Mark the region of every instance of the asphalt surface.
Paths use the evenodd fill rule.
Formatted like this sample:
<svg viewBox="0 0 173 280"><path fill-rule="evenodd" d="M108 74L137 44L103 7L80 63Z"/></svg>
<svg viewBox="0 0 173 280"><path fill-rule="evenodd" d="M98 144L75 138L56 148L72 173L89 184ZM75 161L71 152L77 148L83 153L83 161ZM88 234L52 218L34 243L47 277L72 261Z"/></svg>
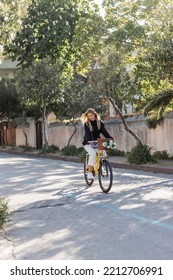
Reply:
<svg viewBox="0 0 173 280"><path fill-rule="evenodd" d="M171 174L157 173L126 169L114 168L114 184L109 194L103 193L99 187L97 178L92 187L86 187L83 176L83 167L81 163L64 160L53 160L49 158L34 157L4 153L0 153L0 195L6 198L9 202L9 208L11 212L11 219L4 231L0 232L0 260L7 260L54 260L124 260L153 260L157 259L164 260L173 260L173 210L173 179Z"/></svg>
<svg viewBox="0 0 173 280"><path fill-rule="evenodd" d="M127 158L125 157L115 156L113 157L109 157L109 160L114 168L120 168L134 170L139 170L147 172L162 173L169 174L173 174L173 160L160 160L159 159L157 163L150 163L137 165L128 163ZM40 154L39 151L31 152L23 152L23 150L19 148L14 150L10 148L8 149L4 149L0 148L0 153L5 153L17 155L24 155L28 157L48 158L51 159L67 161L72 162L81 162L81 161L78 157L68 156L63 156L57 153L51 154Z"/></svg>

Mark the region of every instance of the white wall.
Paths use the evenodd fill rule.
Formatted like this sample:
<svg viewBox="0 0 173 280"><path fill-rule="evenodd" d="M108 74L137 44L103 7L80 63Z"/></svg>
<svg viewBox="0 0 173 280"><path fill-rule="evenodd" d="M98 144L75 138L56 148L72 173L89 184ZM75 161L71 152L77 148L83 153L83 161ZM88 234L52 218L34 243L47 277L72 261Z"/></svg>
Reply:
<svg viewBox="0 0 173 280"><path fill-rule="evenodd" d="M24 128L26 129L25 130L27 134L28 138L29 146L34 147L36 147L36 134L35 121L32 119L28 118L28 120L29 126ZM20 127L19 125L16 129L16 146L25 145L25 139L21 125Z"/></svg>
<svg viewBox="0 0 173 280"><path fill-rule="evenodd" d="M126 120L127 124L132 131L142 140L142 142L154 148L155 150L160 151L167 150L169 155L173 155L173 112L171 112L166 115L162 124L155 129L150 129L147 127L146 120L143 115L128 117ZM125 152L130 150L136 144L136 140L125 129L120 119L116 117L107 119L104 123L111 136L113 136L117 144L117 149ZM58 124L54 123L49 125L48 130L48 139L49 145L53 144L57 146L61 149L67 145L68 141L74 130L74 128L72 125L66 126L62 124ZM71 142L71 145L75 145L77 147L81 147L83 139L84 131L82 124L77 125L77 131ZM30 126L27 130L29 142L31 147L36 147L36 140L35 125L33 121L31 121ZM16 145L18 146L25 143L23 133L21 128L17 128L16 133Z"/></svg>

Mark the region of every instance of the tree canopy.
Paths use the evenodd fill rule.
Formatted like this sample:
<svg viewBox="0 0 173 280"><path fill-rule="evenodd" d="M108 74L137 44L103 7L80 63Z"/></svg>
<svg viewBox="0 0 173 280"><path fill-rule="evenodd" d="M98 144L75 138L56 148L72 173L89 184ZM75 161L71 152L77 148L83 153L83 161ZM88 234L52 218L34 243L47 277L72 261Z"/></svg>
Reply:
<svg viewBox="0 0 173 280"><path fill-rule="evenodd" d="M46 0L25 0L24 2L28 8L24 14L20 28L16 28L18 31L13 41L6 44L6 52L14 58L17 58L22 67L27 67L36 61L41 61L48 57L52 63L57 64L61 67L60 71L64 70L64 79L69 80L71 73L85 74L87 77L91 76L95 85L94 91L97 92L97 96L107 98L108 94L121 106L127 102L136 103L136 109L142 110L150 96L155 96L158 92L172 88L173 80L172 67L173 69L173 19L172 15L173 5L172 0L137 0L133 1L123 0L104 0L103 5L105 12L104 18L100 17L98 8L94 1L80 0L68 0L50 1L48 5ZM100 68L92 70L91 59L97 59ZM15 3L22 3L21 0L14 0ZM10 6L10 1L2 1ZM97 72L94 77L92 75Z"/></svg>
<svg viewBox="0 0 173 280"><path fill-rule="evenodd" d="M98 8L92 0L87 1L85 0L58 0L60 1L53 0L48 2L47 0L32 0L31 5L29 5L26 17L22 21L22 26L20 31L18 31L12 43L6 46L6 52L15 59L17 59L22 66L29 66L34 61L48 57L52 60L53 63L57 63L63 67L67 66L73 62L80 60L80 65L83 58L83 54L85 51L85 59L89 60L91 55L97 49L99 37L97 34L101 31L97 26L97 21L101 21L101 17L99 15Z"/></svg>
<svg viewBox="0 0 173 280"><path fill-rule="evenodd" d="M20 30L21 26L21 21L22 17L26 14L27 8L30 3L33 0L12 0L14 1L8 0L1 0L0 5L0 38L1 46L7 45L12 42L14 38L17 31Z"/></svg>

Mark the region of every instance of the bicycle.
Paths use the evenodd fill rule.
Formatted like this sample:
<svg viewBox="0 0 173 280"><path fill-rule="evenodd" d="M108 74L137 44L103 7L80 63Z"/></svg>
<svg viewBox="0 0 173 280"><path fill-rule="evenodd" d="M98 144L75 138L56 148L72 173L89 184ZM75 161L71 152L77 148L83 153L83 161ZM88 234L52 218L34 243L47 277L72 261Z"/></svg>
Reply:
<svg viewBox="0 0 173 280"><path fill-rule="evenodd" d="M100 138L98 140L99 144L95 162L94 167L93 174L94 178L98 173L98 178L100 187L103 192L107 193L111 190L113 182L113 173L112 168L110 163L107 159L107 155L106 152L104 156L103 151L103 150L107 150L110 149L103 146L104 141L108 141L111 139L101 139L101 141ZM87 170L89 155L87 152L84 164L84 177L86 182L88 186L91 186L93 184L94 180L95 179L88 179L87 174L88 172Z"/></svg>

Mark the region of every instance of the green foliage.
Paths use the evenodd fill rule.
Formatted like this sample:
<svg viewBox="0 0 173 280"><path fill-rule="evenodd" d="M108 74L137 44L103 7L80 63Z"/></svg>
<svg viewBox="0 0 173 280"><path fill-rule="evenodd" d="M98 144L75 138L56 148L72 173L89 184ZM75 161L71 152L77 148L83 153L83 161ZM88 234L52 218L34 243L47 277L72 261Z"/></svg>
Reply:
<svg viewBox="0 0 173 280"><path fill-rule="evenodd" d="M7 120L11 121L20 114L21 110L20 102L18 96L15 85L14 80L7 80L4 79L0 80L0 117Z"/></svg>
<svg viewBox="0 0 173 280"><path fill-rule="evenodd" d="M111 66L110 74L106 75L107 81L107 93L113 92L112 89L112 85L116 85L114 92L114 99L124 100L129 102L131 96L131 101L134 102L135 106L138 110L142 109L147 98L159 91L171 87L173 78L173 74L172 70L173 64L173 49L172 45L173 33L173 19L172 14L173 4L172 0L154 0L150 1L146 0L142 1L110 0L104 0L104 5L106 12L105 20L107 25L107 29L108 33L105 42L110 54L111 54L113 45L115 49L111 62L107 64ZM130 79L124 79L122 74L123 67L128 70ZM122 63L116 63L119 61L115 59L116 53L120 53L119 57ZM118 72L122 75L117 79L115 79ZM105 58L106 56L105 52L103 52L101 57ZM111 70L114 80L111 79ZM135 94L137 98L135 102ZM133 85L130 88L130 83ZM127 98L124 98L126 93ZM168 109L164 107L163 110Z"/></svg>
<svg viewBox="0 0 173 280"><path fill-rule="evenodd" d="M126 110L125 105L123 109L123 104L125 104L133 102L136 92L132 76L128 70L127 72L127 67L125 58L125 54L119 50L115 48L114 44L110 43L102 49L103 55L98 61L101 69L97 72L93 69L91 75L92 80L91 87L93 91L98 95L96 96L101 96L106 99L106 98L111 97L122 111L122 109Z"/></svg>
<svg viewBox="0 0 173 280"><path fill-rule="evenodd" d="M149 12L150 16L147 15L148 19L145 19L145 40L142 41L140 49L138 53L134 59L135 66L136 84L137 82L141 93L142 100L148 99L149 96L157 94L158 91L162 91L166 89L172 87L173 74L172 70L173 64L173 49L172 45L173 33L173 19L172 14L173 4L172 0L158 0L156 4L152 8ZM163 109L164 110L168 109L165 106Z"/></svg>
<svg viewBox="0 0 173 280"><path fill-rule="evenodd" d="M12 54L13 54L15 58L18 57L18 61L22 64L30 65L35 59L42 59L49 56L53 59L59 58L63 58L63 62L68 58L71 40L73 35L74 29L79 16L78 12L75 5L75 1L68 0L68 4L66 0L62 1L50 1L48 6L47 0L41 0L37 1L32 1L32 3L29 7L27 17L23 19L21 31L17 33L16 37L13 41L11 45L7 47L7 51Z"/></svg>
<svg viewBox="0 0 173 280"><path fill-rule="evenodd" d="M77 154L77 150L76 146L72 145L68 146L64 146L66 147L62 148L61 153L66 156L76 156Z"/></svg>
<svg viewBox="0 0 173 280"><path fill-rule="evenodd" d="M51 145L49 146L44 146L41 152L42 154L51 153L57 153L55 152L59 151L59 147L58 147L55 145Z"/></svg>
<svg viewBox="0 0 173 280"><path fill-rule="evenodd" d="M82 147L80 152L78 154L79 159L82 161L84 161L86 157L86 150ZM80 149L80 148L79 147L79 149Z"/></svg>
<svg viewBox="0 0 173 280"><path fill-rule="evenodd" d="M113 150L108 150L107 153L109 156L125 156L125 152L117 149L111 149Z"/></svg>
<svg viewBox="0 0 173 280"><path fill-rule="evenodd" d="M50 60L41 60L43 61L36 62L26 69L19 71L16 80L16 86L19 96L22 107L27 111L36 108L40 113L44 107L48 108L52 103L56 102L61 98L60 93L61 75L60 71L59 66L51 64Z"/></svg>
<svg viewBox="0 0 173 280"><path fill-rule="evenodd" d="M15 33L20 30L21 26L21 18L25 16L27 8L32 0L12 0L14 1L8 0L1 0L0 3L0 24L1 28L0 32L1 40L1 45L10 44Z"/></svg>
<svg viewBox="0 0 173 280"><path fill-rule="evenodd" d="M147 120L148 129L149 128L153 128L154 129L163 121L163 117L159 119L156 117L150 116Z"/></svg>
<svg viewBox="0 0 173 280"><path fill-rule="evenodd" d="M133 51L134 47L137 48L140 42L144 35L144 31L145 29L142 23L141 23L147 13L147 5L146 1L137 1L115 0L105 0L104 5L106 12L106 22L108 30L108 41L113 41L118 48L124 50L125 52L129 51Z"/></svg>
<svg viewBox="0 0 173 280"><path fill-rule="evenodd" d="M165 150L161 151L156 151L153 153L153 157L157 159L164 159L162 160L166 159L170 159L170 157L167 151Z"/></svg>
<svg viewBox="0 0 173 280"><path fill-rule="evenodd" d="M167 107L168 109L169 104L171 105L173 101L173 90L172 88L161 91L159 94L157 94L152 96L148 101L143 110L144 114L145 115L149 115L149 119L148 117L147 122L149 128L156 128L158 124L159 125L162 120L163 122L163 116L166 109Z"/></svg>
<svg viewBox="0 0 173 280"><path fill-rule="evenodd" d="M84 151L84 147L81 147L77 148L77 154L79 155Z"/></svg>
<svg viewBox="0 0 173 280"><path fill-rule="evenodd" d="M64 149L63 147L61 151L62 155L67 156L76 156L80 158L83 158L83 155L84 151L86 155L86 153L83 147L78 148L74 145L68 145L70 146L65 146Z"/></svg>
<svg viewBox="0 0 173 280"><path fill-rule="evenodd" d="M25 145L21 145L18 147L23 148L23 151L26 152L32 152L33 150L34 149L30 146Z"/></svg>
<svg viewBox="0 0 173 280"><path fill-rule="evenodd" d="M173 99L173 88L168 88L170 89L163 90L159 92L159 93L152 96L148 101L145 107L144 108L144 115L146 115L154 109L158 109L157 110L159 116L163 115L164 110L169 104Z"/></svg>
<svg viewBox="0 0 173 280"><path fill-rule="evenodd" d="M43 131L44 143L48 145L46 130L47 126L46 117L48 113L52 111L52 106L59 103L62 98L61 90L60 89L62 85L62 76L58 65L52 65L49 59L45 59L34 63L29 67L27 69L21 70L16 78L16 85L20 99L21 104L22 108L25 112L30 112L35 113L35 118L42 116L43 127Z"/></svg>
<svg viewBox="0 0 173 280"><path fill-rule="evenodd" d="M4 198L0 198L0 230L3 229L4 226L7 222L9 218L9 214L10 216L8 208L8 203Z"/></svg>
<svg viewBox="0 0 173 280"><path fill-rule="evenodd" d="M82 113L88 109L86 108L92 107L94 103L94 107L97 108L100 101L97 94L89 83L86 77L82 75L79 75L75 73L73 77L64 88L63 99L62 107L63 107L64 112L64 116L70 120L73 120L70 122L76 123L80 120L79 119L75 120L75 118L80 118Z"/></svg>
<svg viewBox="0 0 173 280"><path fill-rule="evenodd" d="M152 155L151 152L152 148L145 144L143 145L137 144L132 148L130 152L127 153L127 158L129 163L134 164L142 164L146 163L151 162L151 163L156 162L156 161Z"/></svg>
<svg viewBox="0 0 173 280"><path fill-rule="evenodd" d="M28 9L26 17L22 19L21 30L16 35L12 43L6 46L6 53L18 60L23 67L30 65L34 61L50 57L53 63L58 63L63 69L70 70L72 62L76 61L80 61L80 67L83 59L87 65L91 55L94 55L97 48L97 53L101 36L100 30L101 26L100 22L102 18L99 15L98 9L92 0L84 1L86 0L53 0L48 2L47 0L36 0L31 2L31 4Z"/></svg>

